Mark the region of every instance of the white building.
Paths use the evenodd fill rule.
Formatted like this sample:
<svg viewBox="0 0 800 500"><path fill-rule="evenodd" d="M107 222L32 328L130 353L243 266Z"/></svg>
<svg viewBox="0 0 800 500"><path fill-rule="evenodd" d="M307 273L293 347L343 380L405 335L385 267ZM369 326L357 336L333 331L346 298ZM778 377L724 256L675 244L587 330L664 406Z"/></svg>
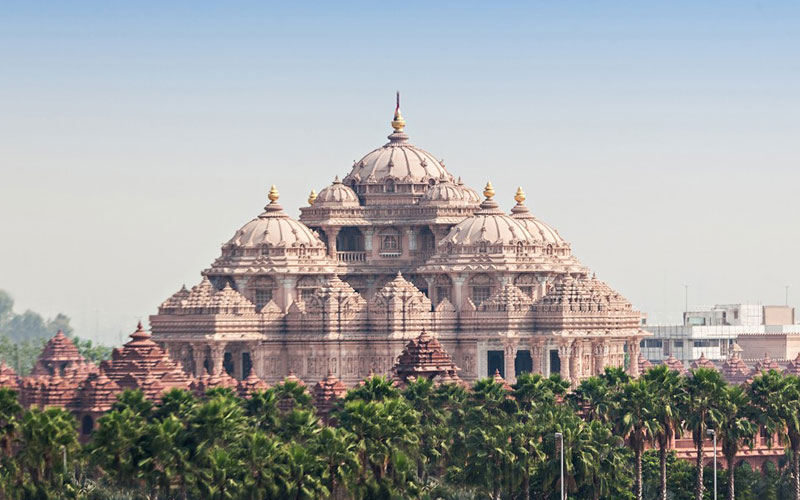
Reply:
<svg viewBox="0 0 800 500"><path fill-rule="evenodd" d="M786 306L767 306L751 304L724 304L700 308L684 313L684 321L682 325L648 325L647 329L655 336L643 340L641 344L643 356L654 363L660 362L672 355L686 365L704 354L707 359L722 361L729 356L731 346L736 342L743 348L742 357L746 359L756 359L762 357L766 351L775 359L793 359L800 350L800 343L786 340L793 338L800 339L800 325L795 324L794 308ZM777 339L783 339L782 345L773 345Z"/></svg>

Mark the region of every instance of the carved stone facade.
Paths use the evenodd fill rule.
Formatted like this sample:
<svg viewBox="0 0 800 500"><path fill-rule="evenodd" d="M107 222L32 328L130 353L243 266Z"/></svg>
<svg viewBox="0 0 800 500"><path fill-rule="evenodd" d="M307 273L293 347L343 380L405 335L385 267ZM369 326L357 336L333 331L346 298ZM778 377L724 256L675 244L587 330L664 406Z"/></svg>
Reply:
<svg viewBox="0 0 800 500"><path fill-rule="evenodd" d="M330 372L349 387L371 372L388 376L403 348L424 329L451 355L461 380L469 381L499 373L511 384L521 372L559 373L573 382L602 371L605 366L629 366L635 375L638 355L638 340L648 334L640 328L640 316L623 297L597 279L573 256L570 245L553 228L535 217L525 203L525 193L518 189L510 213L500 209L490 182L481 196L449 172L441 160L410 143L401 114L396 110L388 143L364 155L343 178L310 195L297 220L290 218L278 204L279 194L273 185L265 211L242 227L222 248L221 256L202 272L202 281L190 290L184 287L161 304L157 314L150 318L153 336L188 373L198 377L226 372L241 380L251 371L270 384L278 383L291 370L310 387Z"/></svg>

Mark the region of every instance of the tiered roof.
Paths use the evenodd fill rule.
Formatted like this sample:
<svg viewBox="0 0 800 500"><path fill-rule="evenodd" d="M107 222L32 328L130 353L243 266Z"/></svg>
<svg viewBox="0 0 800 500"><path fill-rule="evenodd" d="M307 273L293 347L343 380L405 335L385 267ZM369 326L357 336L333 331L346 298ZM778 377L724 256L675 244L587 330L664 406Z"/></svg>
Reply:
<svg viewBox="0 0 800 500"><path fill-rule="evenodd" d="M494 375L493 374L493 379L496 384L498 384L502 385L505 390L510 391L513 389L501 375L498 369L496 369Z"/></svg>
<svg viewBox="0 0 800 500"><path fill-rule="evenodd" d="M254 393L258 391L264 391L269 389L269 385L257 376L252 366L247 377L240 381L238 387L239 395L243 398L249 398Z"/></svg>
<svg viewBox="0 0 800 500"><path fill-rule="evenodd" d="M176 362L172 360L162 348L151 339L151 335L145 331L140 321L137 326L137 330L129 336L133 339L120 348L112 350L112 359L101 363L101 370L124 390L142 388L149 397L157 397L162 392L173 388L188 389L190 384L190 379Z"/></svg>
<svg viewBox="0 0 800 500"><path fill-rule="evenodd" d="M10 388L16 390L19 388L19 379L15 371L3 361L0 364L0 388Z"/></svg>
<svg viewBox="0 0 800 500"><path fill-rule="evenodd" d="M121 390L118 384L101 372L100 374L92 374L83 382L80 388L79 405L81 410L96 413L102 413L110 410Z"/></svg>
<svg viewBox="0 0 800 500"><path fill-rule="evenodd" d="M337 400L343 398L347 392L347 388L345 384L338 379L333 373L329 371L326 377L319 381L314 387L312 391L315 406L317 410L321 415L326 416L333 408Z"/></svg>
<svg viewBox="0 0 800 500"><path fill-rule="evenodd" d="M226 388L238 392L239 390L239 382L228 374L226 370L223 369L221 374L209 374L207 370L199 377L195 378L190 385L190 389L196 393L201 398L208 390L218 388Z"/></svg>
<svg viewBox="0 0 800 500"><path fill-rule="evenodd" d="M186 290L185 286L160 305L159 314L240 314L255 313L255 305L240 293L230 287L228 282L222 290L217 290L205 275L200 283L192 288L191 291Z"/></svg>
<svg viewBox="0 0 800 500"><path fill-rule="evenodd" d="M800 353L799 351L797 357L793 360L789 362L785 371L786 374L792 374L800 377Z"/></svg>
<svg viewBox="0 0 800 500"><path fill-rule="evenodd" d="M457 374L458 369L451 357L441 345L437 339L423 330L418 337L409 342L398 357L393 370L396 377L406 382L411 377L433 379L438 376L446 375L450 377Z"/></svg>
<svg viewBox="0 0 800 500"><path fill-rule="evenodd" d="M647 358L645 358L641 352L639 352L637 360L639 373L642 374L654 366L652 364Z"/></svg>
<svg viewBox="0 0 800 500"><path fill-rule="evenodd" d="M746 381L749 375L750 371L746 363L741 358L742 348L735 343L732 347L730 357L723 362L722 367L722 374L729 383L741 383Z"/></svg>
<svg viewBox="0 0 800 500"><path fill-rule="evenodd" d="M478 309L483 311L525 312L529 310L534 301L516 286L510 283L506 283L501 287L497 288L495 292L490 297L483 301Z"/></svg>
<svg viewBox="0 0 800 500"><path fill-rule="evenodd" d="M667 366L672 370L676 371L681 374L685 373L685 368L681 361L676 358L672 354L662 363Z"/></svg>
<svg viewBox="0 0 800 500"><path fill-rule="evenodd" d="M765 353L764 357L756 363L750 375L753 376L761 373L770 371L771 370L780 371L780 366L770 357L768 353Z"/></svg>
<svg viewBox="0 0 800 500"><path fill-rule="evenodd" d="M712 361L705 357L704 353L701 353L701 357L696 360L692 362L691 367L692 369L696 369L701 367L716 370L717 368L715 364Z"/></svg>

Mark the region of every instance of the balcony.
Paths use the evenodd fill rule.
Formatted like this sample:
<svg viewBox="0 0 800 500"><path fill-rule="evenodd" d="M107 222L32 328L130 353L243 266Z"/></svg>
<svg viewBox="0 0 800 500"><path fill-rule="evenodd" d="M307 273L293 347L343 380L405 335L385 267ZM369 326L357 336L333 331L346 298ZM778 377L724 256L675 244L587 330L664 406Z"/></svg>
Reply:
<svg viewBox="0 0 800 500"><path fill-rule="evenodd" d="M338 261L343 262L365 262L366 258L366 251L337 251Z"/></svg>

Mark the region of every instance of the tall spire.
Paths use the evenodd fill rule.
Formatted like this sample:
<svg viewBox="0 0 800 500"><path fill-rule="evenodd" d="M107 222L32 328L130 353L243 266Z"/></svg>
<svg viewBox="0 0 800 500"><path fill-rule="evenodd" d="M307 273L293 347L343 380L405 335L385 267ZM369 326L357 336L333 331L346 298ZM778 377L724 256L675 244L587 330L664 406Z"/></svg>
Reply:
<svg viewBox="0 0 800 500"><path fill-rule="evenodd" d="M394 117L391 124L395 132L403 132L405 126L405 122L402 116L400 109L400 95L399 90L396 94L396 108L394 113Z"/></svg>

